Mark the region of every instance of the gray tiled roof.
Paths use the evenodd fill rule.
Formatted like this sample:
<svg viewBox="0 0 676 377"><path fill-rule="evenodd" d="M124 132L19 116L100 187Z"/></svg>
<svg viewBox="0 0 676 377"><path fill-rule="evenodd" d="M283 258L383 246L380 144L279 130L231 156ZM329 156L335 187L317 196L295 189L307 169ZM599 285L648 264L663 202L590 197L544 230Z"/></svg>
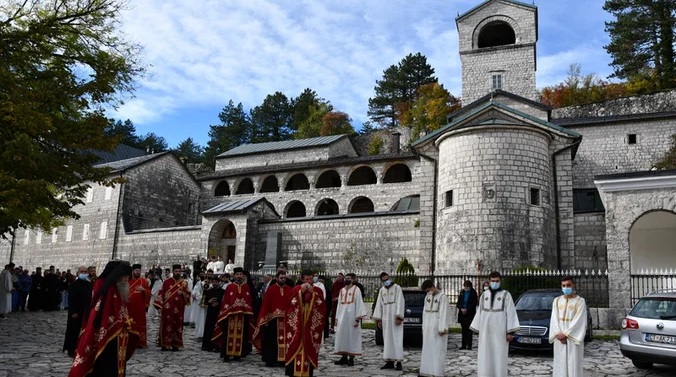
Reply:
<svg viewBox="0 0 676 377"><path fill-rule="evenodd" d="M122 144L118 144L116 148L112 152L108 152L97 150L90 150L90 152L98 156L101 159L95 163L97 164L103 164L132 158L139 157L146 155L145 151L126 145Z"/></svg>
<svg viewBox="0 0 676 377"><path fill-rule="evenodd" d="M328 136L304 139L283 141L251 144L242 145L229 150L217 156L217 158L249 154L268 152L283 150L295 149L328 145L342 138L347 137L347 134L345 134Z"/></svg>
<svg viewBox="0 0 676 377"><path fill-rule="evenodd" d="M95 167L100 168L111 168L115 171L123 171L151 160L160 156L166 155L171 152L162 152L164 153L159 153L147 155L121 160L95 165Z"/></svg>
<svg viewBox="0 0 676 377"><path fill-rule="evenodd" d="M214 206L208 209L203 211L202 214L216 214L237 212L241 212L245 211L260 202L263 201L267 202L266 198L252 198L254 199L242 200L236 200L224 202Z"/></svg>

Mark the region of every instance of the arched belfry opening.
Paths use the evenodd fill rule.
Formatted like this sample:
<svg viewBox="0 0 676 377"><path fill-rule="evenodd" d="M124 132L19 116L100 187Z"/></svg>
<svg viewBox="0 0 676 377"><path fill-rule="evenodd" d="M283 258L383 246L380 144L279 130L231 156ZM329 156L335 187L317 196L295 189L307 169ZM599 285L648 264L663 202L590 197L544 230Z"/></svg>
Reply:
<svg viewBox="0 0 676 377"><path fill-rule="evenodd" d="M516 43L516 36L514 30L507 22L501 21L495 21L489 23L482 28L479 34L478 43L478 47L481 48L493 47L507 45L512 45Z"/></svg>
<svg viewBox="0 0 676 377"><path fill-rule="evenodd" d="M216 222L212 227L209 234L209 238L208 251L209 255L220 256L226 261L229 259L235 261L237 240L237 232L233 223L225 218Z"/></svg>

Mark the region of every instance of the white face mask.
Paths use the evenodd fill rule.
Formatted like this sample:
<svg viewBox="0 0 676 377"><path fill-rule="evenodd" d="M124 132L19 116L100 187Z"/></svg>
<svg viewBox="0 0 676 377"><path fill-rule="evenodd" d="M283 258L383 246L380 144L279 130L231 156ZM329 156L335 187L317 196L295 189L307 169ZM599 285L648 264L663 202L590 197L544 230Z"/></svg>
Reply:
<svg viewBox="0 0 676 377"><path fill-rule="evenodd" d="M489 289L489 287L488 286L484 286L483 289L485 291Z"/></svg>

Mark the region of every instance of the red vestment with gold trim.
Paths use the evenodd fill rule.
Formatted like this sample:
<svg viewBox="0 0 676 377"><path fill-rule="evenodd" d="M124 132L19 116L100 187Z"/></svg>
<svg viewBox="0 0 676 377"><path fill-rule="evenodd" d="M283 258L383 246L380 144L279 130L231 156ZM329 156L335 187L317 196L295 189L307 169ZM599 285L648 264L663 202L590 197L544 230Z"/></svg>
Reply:
<svg viewBox="0 0 676 377"><path fill-rule="evenodd" d="M187 282L181 279L176 280L172 277L165 280L158 294L154 305L160 312L160 324L158 334L158 344L162 347L168 347L183 348L183 343L182 337L183 333L183 323L185 306L190 304L190 298L191 294L187 286Z"/></svg>
<svg viewBox="0 0 676 377"><path fill-rule="evenodd" d="M136 347L147 347L147 334L146 311L150 304L150 297L151 299L150 288L146 278L140 277L139 279L131 278L129 281L130 296L128 306L129 314L133 321L130 333L130 337L127 358L130 359ZM144 289L138 291L138 286Z"/></svg>
<svg viewBox="0 0 676 377"><path fill-rule="evenodd" d="M263 353L263 341L266 328L270 322L276 321L277 334L276 338L277 342L277 352L276 361L285 362L285 310L290 300L292 288L285 284L281 286L277 284L271 284L267 289L264 296L261 308L259 312L258 322L253 337L253 344L259 353Z"/></svg>
<svg viewBox="0 0 676 377"><path fill-rule="evenodd" d="M292 288L290 300L286 310L286 346L285 363L287 367L287 375L298 377L312 376L312 369L317 368L319 353L321 346L326 308L324 293L317 287L312 287L312 290L302 291L303 285Z"/></svg>
<svg viewBox="0 0 676 377"><path fill-rule="evenodd" d="M240 284L232 283L227 285L221 304L221 308L219 314L216 326L212 335L212 342L225 350L224 354L226 357L231 356L242 356L242 352L245 341L251 343L251 338L244 339L245 327L251 328L247 333L252 335L253 327L252 321L253 317L252 292L247 284ZM227 339L227 344L223 344L223 339Z"/></svg>

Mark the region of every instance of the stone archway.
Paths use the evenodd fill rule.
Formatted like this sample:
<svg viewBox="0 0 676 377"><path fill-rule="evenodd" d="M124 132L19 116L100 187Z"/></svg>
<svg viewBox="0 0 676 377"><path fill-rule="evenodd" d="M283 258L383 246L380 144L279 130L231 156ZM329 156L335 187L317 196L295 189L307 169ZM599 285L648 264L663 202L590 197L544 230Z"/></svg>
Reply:
<svg viewBox="0 0 676 377"><path fill-rule="evenodd" d="M644 213L633 223L629 231L629 248L631 273L639 273L644 271L657 270L665 268L674 268L676 264L676 213L664 210L656 210Z"/></svg>
<svg viewBox="0 0 676 377"><path fill-rule="evenodd" d="M241 263L244 261L235 261L237 242L237 232L234 225L230 220L223 219L218 221L213 225L209 234L208 245L209 256L213 255L222 257L224 261L231 260L235 263Z"/></svg>

